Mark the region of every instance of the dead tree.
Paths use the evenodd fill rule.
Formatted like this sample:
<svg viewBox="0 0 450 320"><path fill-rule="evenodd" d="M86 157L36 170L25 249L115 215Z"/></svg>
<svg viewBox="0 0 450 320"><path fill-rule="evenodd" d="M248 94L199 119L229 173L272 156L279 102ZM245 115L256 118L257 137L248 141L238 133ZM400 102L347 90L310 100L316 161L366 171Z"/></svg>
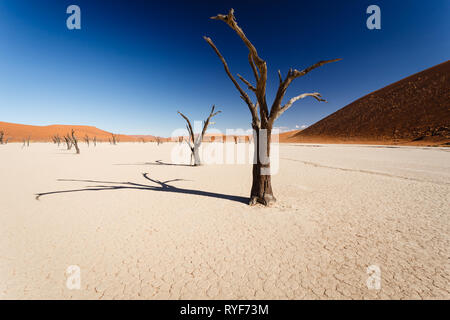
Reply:
<svg viewBox="0 0 450 320"><path fill-rule="evenodd" d="M71 150L72 146L72 140L69 134L67 134L67 135L63 137L66 143L67 149L67 150Z"/></svg>
<svg viewBox="0 0 450 320"><path fill-rule="evenodd" d="M179 114L186 120L187 124L186 126L189 134L189 138L186 141L191 151L191 165L194 158L194 166L201 165L199 150L205 133L206 133L207 128L210 123L210 119L221 112L221 111L214 112L215 108L213 104L210 114L207 119L203 123L203 128L200 134L195 135L193 129L189 120L185 115L178 111Z"/></svg>
<svg viewBox="0 0 450 320"><path fill-rule="evenodd" d="M118 137L116 134L111 134L112 138L113 139L109 139L109 140L111 144L115 145L119 142Z"/></svg>
<svg viewBox="0 0 450 320"><path fill-rule="evenodd" d="M5 144L5 135L4 131L0 131L0 144Z"/></svg>
<svg viewBox="0 0 450 320"><path fill-rule="evenodd" d="M93 139L93 141L92 139L94 146L95 147L96 147L97 141L97 139L95 135Z"/></svg>
<svg viewBox="0 0 450 320"><path fill-rule="evenodd" d="M253 181L250 196L250 206L259 203L266 205L276 201L272 191L270 169L270 150L271 134L274 121L297 101L307 97L312 97L319 101L325 101L318 92L300 94L292 98L282 106L282 101L287 89L293 80L305 75L314 69L328 63L337 61L341 59L324 60L302 70L290 69L284 79L280 71L278 70L279 83L277 93L269 111L266 99L267 63L259 57L256 49L246 36L243 31L238 25L235 18L233 9L231 9L227 15L219 14L210 19L223 21L232 29L236 32L249 50L248 60L257 85L253 85L239 74L236 74L239 78L256 97L256 104L251 100L247 93L243 90L230 71L226 61L213 42L209 37L204 36L205 41L210 45L223 64L226 73L233 83L239 92L241 97L248 106L252 117L252 125L254 137L255 155L253 167Z"/></svg>
<svg viewBox="0 0 450 320"><path fill-rule="evenodd" d="M75 137L75 132L72 128L70 138L72 142L72 143L76 150L76 154L80 154L80 150L78 146L78 140L76 136Z"/></svg>
<svg viewBox="0 0 450 320"><path fill-rule="evenodd" d="M61 140L61 139L59 135L60 134L57 134L53 136L52 139L53 142L58 145L59 148Z"/></svg>
<svg viewBox="0 0 450 320"><path fill-rule="evenodd" d="M22 141L23 143L22 148L27 147L29 147L30 143L30 136L27 136L29 137L23 139Z"/></svg>
<svg viewBox="0 0 450 320"><path fill-rule="evenodd" d="M89 147L90 140L88 135L87 134L84 136L84 140L88 147Z"/></svg>

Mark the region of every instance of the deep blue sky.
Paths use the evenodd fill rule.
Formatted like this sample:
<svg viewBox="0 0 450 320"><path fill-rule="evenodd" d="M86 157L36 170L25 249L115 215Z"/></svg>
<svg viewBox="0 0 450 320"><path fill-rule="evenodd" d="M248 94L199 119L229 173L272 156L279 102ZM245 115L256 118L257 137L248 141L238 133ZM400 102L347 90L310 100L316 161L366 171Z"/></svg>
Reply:
<svg viewBox="0 0 450 320"><path fill-rule="evenodd" d="M325 104L310 98L298 102L277 121L276 126L289 128L312 124L363 95L400 79L449 59L450 47L450 0L418 1L364 1L261 1L101 1L87 0L35 1L1 0L0 8L0 121L40 125L55 124L76 124L93 125L109 131L131 134L154 134L167 136L176 128L184 127L183 120L175 112L181 110L194 119L203 120L214 103L224 112L215 119L217 128L249 128L251 119L249 111L225 73L219 59L201 36L210 36L226 59L233 74L239 73L248 79L252 79L247 60L247 50L235 33L222 22L208 19L218 13L226 13L233 6L239 24L257 48L261 57L267 61L269 70L268 101L272 99L276 89L278 68L285 75L290 66L299 69L323 59L340 58L344 60L317 69L292 84L285 99L304 92L319 91L329 102ZM366 29L366 7L375 3L381 7L382 30ZM81 29L73 31L66 28L66 7L75 3L81 7Z"/></svg>

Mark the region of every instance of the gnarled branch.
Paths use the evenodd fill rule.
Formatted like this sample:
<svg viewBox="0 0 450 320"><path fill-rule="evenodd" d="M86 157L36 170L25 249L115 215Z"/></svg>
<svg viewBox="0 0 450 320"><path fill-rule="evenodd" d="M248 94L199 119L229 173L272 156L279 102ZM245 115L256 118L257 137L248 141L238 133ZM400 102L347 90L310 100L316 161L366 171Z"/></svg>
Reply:
<svg viewBox="0 0 450 320"><path fill-rule="evenodd" d="M321 97L320 93L314 92L316 93L304 93L294 97L289 100L284 106L280 108L276 114L274 114L274 120L275 120L288 109L297 101L304 98L308 97L312 97L319 101L320 102L326 102L326 100Z"/></svg>
<svg viewBox="0 0 450 320"><path fill-rule="evenodd" d="M255 106L251 100L246 92L241 88L236 80L231 73L227 64L226 61L213 42L209 37L204 36L205 41L212 47L215 52L222 62L224 67L225 71L241 95L241 97L247 104L251 113L252 113L252 117L258 119L258 115L257 115Z"/></svg>
<svg viewBox="0 0 450 320"><path fill-rule="evenodd" d="M213 105L209 116L208 117L204 122L202 131L200 139L200 143L203 139L204 135L206 132L208 126L210 122L210 119L221 112L220 110L216 112L214 112L215 108L215 105Z"/></svg>
<svg viewBox="0 0 450 320"><path fill-rule="evenodd" d="M260 58L255 47L246 36L242 29L238 25L235 18L234 14L234 10L232 7L227 15L219 14L217 16L211 17L211 19L224 21L228 25L235 31L245 44L249 51L249 62L254 74L255 78L257 82L255 93L260 104L261 116L261 120L267 117L269 113L267 107L265 94L266 94L267 70L267 65L265 61ZM259 77L256 69L256 67L259 71Z"/></svg>
<svg viewBox="0 0 450 320"><path fill-rule="evenodd" d="M249 63L251 67L256 81L258 82L259 80L259 75L256 67L253 60L251 52L249 52L248 57Z"/></svg>
<svg viewBox="0 0 450 320"><path fill-rule="evenodd" d="M279 73L280 82L275 99L272 106L270 114L270 118L272 122L279 116L279 112L281 107L281 103L287 89L293 80L297 78L305 75L311 71L319 67L329 63L338 61L343 59L333 59L327 60L320 61L300 71L296 69L290 69L285 79L283 81L280 72Z"/></svg>
<svg viewBox="0 0 450 320"><path fill-rule="evenodd" d="M232 7L227 15L221 14L216 15L218 16L211 17L211 19L220 20L224 22L232 28L238 35L242 40L249 50L251 55L251 61L256 65L259 70L261 76L259 77L264 77L264 74L267 75L267 71L266 62L258 56L257 50L254 46L248 39L241 28L237 24L234 14L234 10Z"/></svg>
<svg viewBox="0 0 450 320"><path fill-rule="evenodd" d="M256 88L248 81L239 74L237 74L238 76L241 80L243 82L247 85L248 89L253 90L251 91L256 92Z"/></svg>
<svg viewBox="0 0 450 320"><path fill-rule="evenodd" d="M293 80L297 78L305 75L311 71L317 68L326 64L342 60L342 59L339 58L337 59L326 60L320 61L300 71L296 69L290 69L286 78L284 81L288 86L292 81Z"/></svg>
<svg viewBox="0 0 450 320"><path fill-rule="evenodd" d="M184 114L179 111L177 111L185 120L187 122L186 127L188 131L188 133L192 142L194 143L195 140L193 128L192 127L190 121ZM192 149L190 143L188 143L191 149Z"/></svg>

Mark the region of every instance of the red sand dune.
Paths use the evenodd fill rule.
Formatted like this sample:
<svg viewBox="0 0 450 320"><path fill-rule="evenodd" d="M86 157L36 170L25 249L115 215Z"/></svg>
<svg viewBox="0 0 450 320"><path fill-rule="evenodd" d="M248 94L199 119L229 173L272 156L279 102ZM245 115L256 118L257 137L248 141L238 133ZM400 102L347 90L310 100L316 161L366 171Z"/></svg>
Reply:
<svg viewBox="0 0 450 320"><path fill-rule="evenodd" d="M401 80L367 95L339 110L302 131L292 135L286 142L317 142L340 143L371 143L394 144L418 144L425 145L448 144L450 140L450 60Z"/></svg>
<svg viewBox="0 0 450 320"><path fill-rule="evenodd" d="M75 130L75 134L81 141L86 135L91 139L96 138L100 143L101 141L106 142L113 137L111 133L92 126L72 125L58 125L40 126L17 124L5 122L0 122L0 131L4 131L6 138L9 138L9 142L21 142L29 137L32 142L47 142L52 141L52 137L56 135L63 136L71 132L72 129ZM119 141L125 142L156 141L156 137L149 135L142 136L124 135L119 134L118 137Z"/></svg>

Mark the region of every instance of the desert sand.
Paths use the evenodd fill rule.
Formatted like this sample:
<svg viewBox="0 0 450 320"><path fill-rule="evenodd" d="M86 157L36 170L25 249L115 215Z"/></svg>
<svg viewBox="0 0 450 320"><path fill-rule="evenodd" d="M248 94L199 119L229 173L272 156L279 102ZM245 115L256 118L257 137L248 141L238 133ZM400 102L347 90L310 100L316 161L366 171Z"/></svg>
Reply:
<svg viewBox="0 0 450 320"><path fill-rule="evenodd" d="M280 145L280 170L273 178L273 189L278 202L270 208L246 205L251 183L251 168L250 164L232 165L207 165L195 167L160 164L169 163L172 144L136 143L100 144L95 148L82 144L80 156L49 143L32 143L28 149L12 143L0 147L0 299L251 299L450 299L450 219L450 149L442 148L342 145L286 144ZM81 288L67 289L67 267L75 264L81 269ZM381 289L368 289L366 268L372 265L380 266Z"/></svg>

